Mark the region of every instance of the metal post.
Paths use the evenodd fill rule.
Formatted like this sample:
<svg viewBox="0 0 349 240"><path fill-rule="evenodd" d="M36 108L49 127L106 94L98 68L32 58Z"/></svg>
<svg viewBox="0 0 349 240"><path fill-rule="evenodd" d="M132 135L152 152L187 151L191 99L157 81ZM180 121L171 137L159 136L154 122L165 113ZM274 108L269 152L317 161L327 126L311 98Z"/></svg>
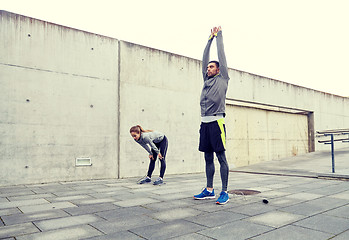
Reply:
<svg viewBox="0 0 349 240"><path fill-rule="evenodd" d="M333 134L329 134L331 135L331 147L332 161L332 173L335 173L335 167L334 152L334 139Z"/></svg>

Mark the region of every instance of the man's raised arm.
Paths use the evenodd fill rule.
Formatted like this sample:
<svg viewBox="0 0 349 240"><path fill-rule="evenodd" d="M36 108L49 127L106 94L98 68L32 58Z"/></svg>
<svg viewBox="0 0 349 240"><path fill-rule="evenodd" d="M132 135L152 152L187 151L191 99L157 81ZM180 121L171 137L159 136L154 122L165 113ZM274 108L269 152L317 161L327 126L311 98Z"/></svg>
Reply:
<svg viewBox="0 0 349 240"><path fill-rule="evenodd" d="M210 49L214 36L215 36L213 30L211 30L211 34L208 41L206 46L204 50L202 62L202 68L203 78L204 80L207 72L207 66L209 62L210 54Z"/></svg>
<svg viewBox="0 0 349 240"><path fill-rule="evenodd" d="M217 36L216 40L217 44L217 53L219 61L219 66L220 72L223 77L227 79L229 79L227 63L225 54L224 49L222 32L221 27L218 27L217 30Z"/></svg>

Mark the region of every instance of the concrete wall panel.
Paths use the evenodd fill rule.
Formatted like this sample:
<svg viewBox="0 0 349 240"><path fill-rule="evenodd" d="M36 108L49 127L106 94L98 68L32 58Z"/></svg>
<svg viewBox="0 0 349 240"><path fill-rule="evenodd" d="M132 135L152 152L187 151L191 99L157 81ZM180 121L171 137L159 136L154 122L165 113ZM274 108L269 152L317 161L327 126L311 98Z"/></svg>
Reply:
<svg viewBox="0 0 349 240"><path fill-rule="evenodd" d="M146 175L149 160L147 152L132 139L129 132L130 127L138 124L147 129L152 129L162 132L168 137L169 145L167 159L167 173L185 173L202 171L203 164L198 150L198 134L200 122L200 112L199 101L202 82L200 72L196 71L200 68L200 62L196 60L182 57L177 55L121 41L120 83L121 87L120 100L120 151L121 177ZM154 175L159 175L157 166Z"/></svg>
<svg viewBox="0 0 349 240"><path fill-rule="evenodd" d="M0 38L6 41L1 41L0 60L0 139L1 143L0 154L0 185L5 184L35 183L40 182L93 179L100 178L117 177L118 122L118 64L118 40L96 35L1 11L0 17L1 21ZM75 161L76 157L91 157L93 166L85 167L75 167Z"/></svg>
<svg viewBox="0 0 349 240"><path fill-rule="evenodd" d="M259 109L237 106L227 105L226 130L227 128L227 158L231 168L249 165L273 159L274 160L306 153L308 152L308 121L306 115L268 111Z"/></svg>

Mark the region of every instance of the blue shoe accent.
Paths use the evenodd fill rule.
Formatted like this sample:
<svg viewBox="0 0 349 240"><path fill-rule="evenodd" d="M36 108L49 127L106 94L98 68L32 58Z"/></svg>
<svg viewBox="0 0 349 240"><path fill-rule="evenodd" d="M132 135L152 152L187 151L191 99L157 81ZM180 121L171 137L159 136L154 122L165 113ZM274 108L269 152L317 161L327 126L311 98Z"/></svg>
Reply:
<svg viewBox="0 0 349 240"><path fill-rule="evenodd" d="M229 196L227 192L223 191L220 193L220 195L218 199L217 198L216 204L220 204L222 205L227 203L228 201L229 203Z"/></svg>
<svg viewBox="0 0 349 240"><path fill-rule="evenodd" d="M196 195L194 195L194 199L200 200L209 199L214 199L215 197L214 190L213 188L212 192L209 192L206 187L200 194Z"/></svg>

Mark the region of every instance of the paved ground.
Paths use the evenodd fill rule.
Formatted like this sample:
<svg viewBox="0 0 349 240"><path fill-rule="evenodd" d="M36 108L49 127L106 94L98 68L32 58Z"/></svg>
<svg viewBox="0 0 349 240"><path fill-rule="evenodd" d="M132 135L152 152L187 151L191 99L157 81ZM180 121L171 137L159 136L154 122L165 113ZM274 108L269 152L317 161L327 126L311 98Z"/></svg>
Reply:
<svg viewBox="0 0 349 240"><path fill-rule="evenodd" d="M137 179L116 179L13 186L0 188L0 239L30 240L35 239L87 239L91 240L104 239L175 239L179 240L200 239L249 239L253 240L274 239L329 239L340 240L349 239L349 182L344 179L349 168L349 150L342 151L336 156L338 173L331 174L331 159L329 153L314 153L304 156L291 158L278 162L263 163L252 167L235 169L242 172L231 172L229 178L229 189L248 189L260 191L260 194L245 196L230 194L230 202L223 206L216 205L213 200L200 201L192 199L192 195L198 193L205 183L204 174L177 175L167 176L165 185L159 186L134 184ZM220 186L219 171L216 171L215 183L218 195ZM341 176L341 178L335 180L317 176L325 174ZM267 199L269 204L262 203L262 199Z"/></svg>

